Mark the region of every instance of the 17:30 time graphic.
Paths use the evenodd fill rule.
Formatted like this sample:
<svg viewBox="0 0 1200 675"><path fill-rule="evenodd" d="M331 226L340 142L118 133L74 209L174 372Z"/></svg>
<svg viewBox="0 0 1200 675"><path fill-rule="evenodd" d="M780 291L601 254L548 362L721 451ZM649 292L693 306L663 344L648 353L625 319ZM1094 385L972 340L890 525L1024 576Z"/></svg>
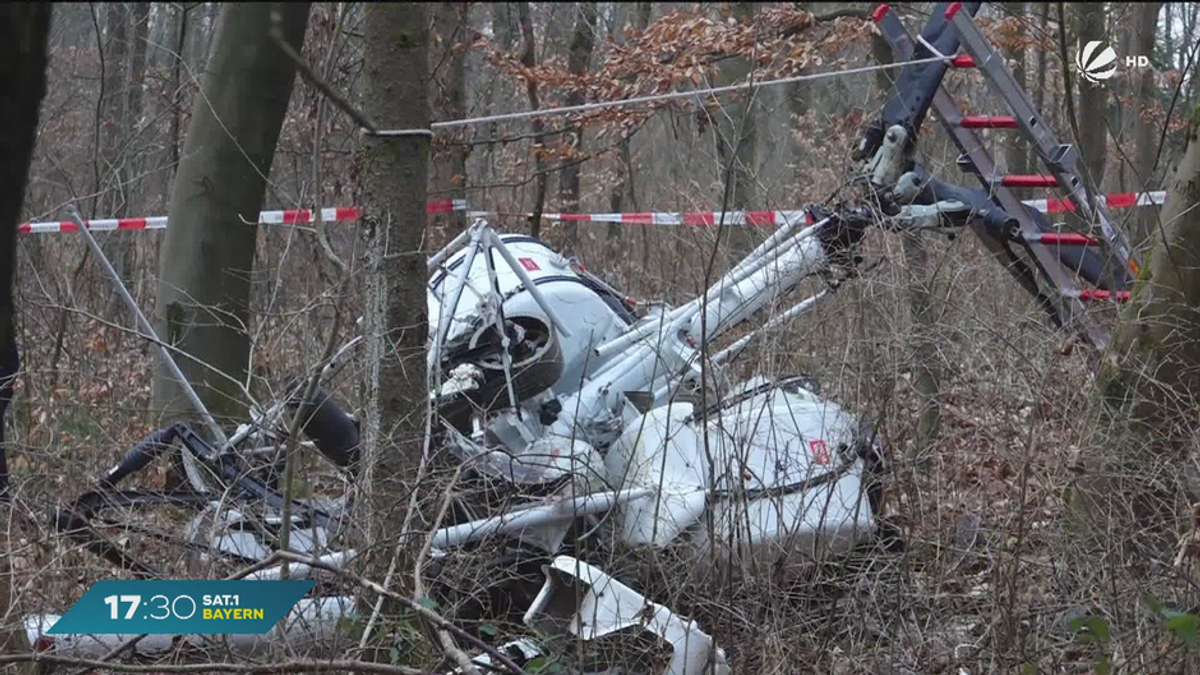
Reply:
<svg viewBox="0 0 1200 675"><path fill-rule="evenodd" d="M312 580L103 580L93 585L48 631L47 635L144 633L151 634L263 634L270 630L316 583Z"/></svg>
<svg viewBox="0 0 1200 675"><path fill-rule="evenodd" d="M143 604L141 595L111 595L104 598L102 602L110 608L110 619L115 620L131 620L137 618L139 608L143 609L142 619L163 620L170 618L187 621L196 614L198 603L191 595L179 595L172 598L158 593ZM236 607L240 605L239 595L203 595L202 600L203 606ZM261 618L262 609L246 610L257 614L245 618ZM129 605L122 618L120 609L122 605Z"/></svg>
<svg viewBox="0 0 1200 675"><path fill-rule="evenodd" d="M143 614L141 618L161 620L174 617L186 621L195 614L197 607L195 600L189 595L180 595L172 599L160 594L151 597L147 605L150 610L158 610L158 615L153 611ZM127 620L134 619L143 603L141 595L110 595L103 599L104 604L110 607L112 621L121 619L119 605L128 603L128 609L125 613L123 618ZM179 607L183 600L183 608ZM178 610L183 609L186 614Z"/></svg>

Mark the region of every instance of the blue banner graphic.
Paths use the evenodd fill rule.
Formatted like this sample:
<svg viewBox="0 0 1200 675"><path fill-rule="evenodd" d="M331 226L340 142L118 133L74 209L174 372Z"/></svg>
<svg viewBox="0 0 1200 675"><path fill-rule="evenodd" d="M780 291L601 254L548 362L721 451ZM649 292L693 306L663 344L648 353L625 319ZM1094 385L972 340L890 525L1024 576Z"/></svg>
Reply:
<svg viewBox="0 0 1200 675"><path fill-rule="evenodd" d="M47 633L48 635L77 634L261 634L268 632L315 584L314 580L109 580L95 583Z"/></svg>

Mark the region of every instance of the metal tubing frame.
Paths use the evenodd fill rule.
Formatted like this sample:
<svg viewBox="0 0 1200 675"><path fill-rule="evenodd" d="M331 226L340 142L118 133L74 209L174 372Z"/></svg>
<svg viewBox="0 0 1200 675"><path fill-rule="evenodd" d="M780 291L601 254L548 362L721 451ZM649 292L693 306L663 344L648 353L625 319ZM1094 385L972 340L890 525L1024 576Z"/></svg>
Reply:
<svg viewBox="0 0 1200 675"><path fill-rule="evenodd" d="M498 251L540 307L547 315L553 325L565 337L572 337L572 333L554 310L528 275L525 269L515 258L494 230L487 226L485 236L490 246Z"/></svg>
<svg viewBox="0 0 1200 675"><path fill-rule="evenodd" d="M463 291L467 284L467 279L479 249L479 245L483 238L486 225L477 222L471 234L469 246L463 266L454 279L455 284L451 292L449 303L442 303L440 307L438 331L433 348L434 353L431 362L435 368L440 363L442 346L447 335Z"/></svg>
<svg viewBox="0 0 1200 675"><path fill-rule="evenodd" d="M652 496L656 492L648 488L637 488L614 492L593 493L514 510L488 518L440 529L432 535L432 546L436 548L448 548L472 542L493 534L518 533L524 529L548 525L586 515L605 512L620 504Z"/></svg>
<svg viewBox="0 0 1200 675"><path fill-rule="evenodd" d="M774 317L760 327L747 334L711 358L712 362L719 365L734 358L755 339L768 330L779 326L811 309L817 302L829 294L829 290L824 290L809 297L793 306L784 312Z"/></svg>

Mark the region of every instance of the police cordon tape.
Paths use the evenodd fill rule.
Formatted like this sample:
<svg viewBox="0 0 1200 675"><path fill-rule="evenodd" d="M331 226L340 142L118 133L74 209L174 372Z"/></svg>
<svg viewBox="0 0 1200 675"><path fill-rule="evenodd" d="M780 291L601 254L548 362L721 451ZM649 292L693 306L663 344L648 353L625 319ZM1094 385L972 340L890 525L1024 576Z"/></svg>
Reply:
<svg viewBox="0 0 1200 675"><path fill-rule="evenodd" d="M769 226L780 225L802 217L806 223L812 220L804 210L782 210L778 211L685 212L575 213L544 213L542 218L567 222L596 222L675 226L681 225L714 226L722 224L732 226ZM140 230L165 229L168 225L168 216L140 218L105 219L85 221L89 229L95 231ZM1107 208L1115 209L1162 204L1165 200L1165 190L1141 193L1116 193L1105 196ZM288 225L314 222L313 211L309 209L261 211L257 223L263 225ZM468 217L486 216L492 212L469 210L465 198L429 202L426 213L433 214L466 211ZM69 221L20 224L17 229L19 234L73 232L77 227ZM329 207L320 210L325 223L357 221L361 215L360 207ZM1047 213L1074 212L1074 205L1069 200L1054 198L1024 201L1026 205ZM520 217L532 217L529 212Z"/></svg>
<svg viewBox="0 0 1200 675"><path fill-rule="evenodd" d="M90 231L144 230L166 229L168 225L168 216L159 217L103 219L84 221ZM314 212L310 209L294 209L292 210L264 211L259 214L257 225L288 225L314 222ZM73 232L77 230L75 224L69 221L28 223L18 225L18 234ZM326 222L345 222L358 220L361 216L361 209L357 207L332 207L321 209L321 217ZM468 206L466 199L449 199L429 202L427 206L427 214L439 214L467 210Z"/></svg>
<svg viewBox="0 0 1200 675"><path fill-rule="evenodd" d="M803 217L804 222L812 223L806 211L798 210L776 211L684 212L571 213L542 213L543 219L570 222L595 222L674 226L682 225L715 226L723 224L729 226L768 226L781 225ZM1107 207L1114 209L1163 204L1166 196L1165 190L1140 193L1117 193L1104 196ZM1025 204L1045 213L1058 213L1074 211L1075 207L1071 200L1054 198L1023 201ZM488 211L467 211L468 218L489 215ZM523 213L520 217L531 217L532 213Z"/></svg>

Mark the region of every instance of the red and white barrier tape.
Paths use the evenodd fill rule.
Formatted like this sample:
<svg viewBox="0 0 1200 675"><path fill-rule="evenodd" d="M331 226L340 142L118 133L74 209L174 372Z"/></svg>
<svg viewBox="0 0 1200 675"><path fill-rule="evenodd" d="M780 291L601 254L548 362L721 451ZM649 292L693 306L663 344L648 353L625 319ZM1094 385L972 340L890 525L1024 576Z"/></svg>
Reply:
<svg viewBox="0 0 1200 675"><path fill-rule="evenodd" d="M802 217L809 225L812 221L807 212L802 210L779 211L689 212L577 213L544 213L543 218L560 221L622 223L675 226L681 225L702 226L715 226L723 223L730 226L776 226ZM101 231L166 229L167 216L143 218L107 219L86 221L90 230ZM1145 193L1118 193L1105 196L1107 207L1113 209L1162 204L1165 200L1165 190ZM309 208L296 210L266 211L260 213L258 223L265 225L283 225L313 222L313 212ZM70 232L76 231L75 225L68 221L56 222L26 223L18 226L19 234ZM1069 199L1052 199L1026 200L1025 204L1047 213L1073 212L1075 206ZM343 222L357 220L361 214L359 207L333 207L320 210L325 222ZM468 206L465 198L428 202L427 214L435 214L466 211ZM468 211L468 217L489 215L484 211Z"/></svg>
<svg viewBox="0 0 1200 675"><path fill-rule="evenodd" d="M1118 209L1139 206L1160 205L1165 202L1166 191L1153 191L1142 193L1117 193L1105 195L1106 205L1109 209ZM1074 211L1076 206L1069 200L1063 199L1043 199L1039 200L1028 200L1023 203L1037 209L1042 212L1055 213Z"/></svg>
<svg viewBox="0 0 1200 675"><path fill-rule="evenodd" d="M620 213L544 213L542 218L568 222L596 222L675 226L679 225L714 226L721 224L732 226L750 225L763 226L781 225L794 219L803 217L806 223L812 223L806 211L788 210L784 211L747 211L721 212L642 212ZM1165 190L1145 193L1118 193L1105 196L1107 206L1112 209L1161 204L1165 201ZM1046 213L1060 213L1074 210L1074 205L1069 199L1050 199L1026 200L1025 204ZM470 211L467 217L486 216L490 212L480 211ZM522 216L527 217L533 215L527 213Z"/></svg>
<svg viewBox="0 0 1200 675"><path fill-rule="evenodd" d="M168 225L168 218L165 216L142 218L105 219L85 221L89 229L95 231L140 230L165 229ZM283 225L314 222L313 211L309 209L292 209L294 210L264 211L259 214L258 225ZM56 222L26 223L18 226L18 234L72 232L76 231L75 224L68 221ZM357 207L332 207L320 209L322 218L325 222L344 222L358 220L362 211ZM468 205L465 199L430 201L427 206L427 214L436 214L467 210Z"/></svg>

